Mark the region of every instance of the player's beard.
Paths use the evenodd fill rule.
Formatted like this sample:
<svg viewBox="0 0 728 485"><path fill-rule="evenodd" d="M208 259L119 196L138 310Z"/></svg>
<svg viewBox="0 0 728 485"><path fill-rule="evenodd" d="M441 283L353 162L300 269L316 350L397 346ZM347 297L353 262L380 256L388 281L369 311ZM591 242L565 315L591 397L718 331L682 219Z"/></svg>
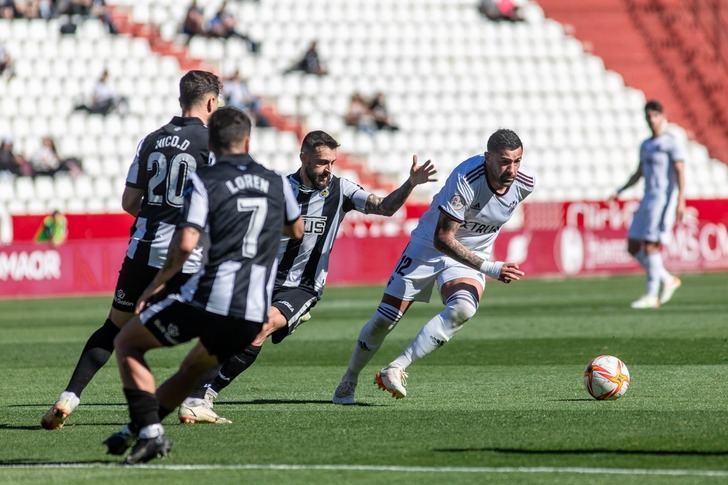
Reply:
<svg viewBox="0 0 728 485"><path fill-rule="evenodd" d="M305 167L304 169L308 178L311 182L314 189L318 190L322 190L326 188L330 182L331 174L322 174L318 175L313 171Z"/></svg>

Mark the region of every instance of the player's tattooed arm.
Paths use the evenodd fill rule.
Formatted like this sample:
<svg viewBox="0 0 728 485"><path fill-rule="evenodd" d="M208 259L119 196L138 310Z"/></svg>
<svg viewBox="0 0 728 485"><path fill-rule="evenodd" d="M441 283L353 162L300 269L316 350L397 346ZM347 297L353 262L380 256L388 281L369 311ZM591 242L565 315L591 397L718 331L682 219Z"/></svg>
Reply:
<svg viewBox="0 0 728 485"><path fill-rule="evenodd" d="M455 237L455 236L461 224L441 211L435 232L433 242L436 249L459 262L475 269L479 271L484 260L461 244Z"/></svg>
<svg viewBox="0 0 728 485"><path fill-rule="evenodd" d="M417 155L414 154L409 177L401 186L385 197L381 197L371 194L366 201L365 210L366 214L374 214L390 216L400 209L416 185L438 180L434 176L437 172L430 159L422 165L417 165Z"/></svg>

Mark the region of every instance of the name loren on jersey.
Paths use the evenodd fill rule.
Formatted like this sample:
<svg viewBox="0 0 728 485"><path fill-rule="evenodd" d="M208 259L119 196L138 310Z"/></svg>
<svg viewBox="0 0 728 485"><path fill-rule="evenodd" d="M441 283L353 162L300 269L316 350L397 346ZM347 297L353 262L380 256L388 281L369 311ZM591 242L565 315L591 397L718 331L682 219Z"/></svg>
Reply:
<svg viewBox="0 0 728 485"><path fill-rule="evenodd" d="M269 193L270 182L267 180L257 175L246 174L238 176L231 180L226 180L225 185L231 194L235 194L243 190L252 189L265 193Z"/></svg>

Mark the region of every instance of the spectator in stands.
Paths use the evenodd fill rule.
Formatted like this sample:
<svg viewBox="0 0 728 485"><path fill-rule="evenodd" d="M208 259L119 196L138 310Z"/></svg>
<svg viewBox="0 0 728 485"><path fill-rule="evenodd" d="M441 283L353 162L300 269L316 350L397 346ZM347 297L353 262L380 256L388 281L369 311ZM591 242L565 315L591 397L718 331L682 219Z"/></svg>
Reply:
<svg viewBox="0 0 728 485"><path fill-rule="evenodd" d="M11 19L15 18L20 17L20 12L16 8L14 0L0 0L0 18L5 19Z"/></svg>
<svg viewBox="0 0 728 485"><path fill-rule="evenodd" d="M13 74L13 60L6 48L0 43L0 76L7 75L8 78L12 78Z"/></svg>
<svg viewBox="0 0 728 485"><path fill-rule="evenodd" d="M351 95L349 107L345 116L344 119L346 125L355 127L359 130L371 134L376 131L376 121L374 113L371 110L368 102L360 93L356 92Z"/></svg>
<svg viewBox="0 0 728 485"><path fill-rule="evenodd" d="M227 39L233 37L241 39L247 43L250 51L254 53L258 53L260 48L259 42L254 41L247 35L242 33L237 30L237 21L233 14L228 11L227 6L227 1L224 1L219 9L209 22L207 34L211 37L223 38Z"/></svg>
<svg viewBox="0 0 728 485"><path fill-rule="evenodd" d="M297 71L303 71L304 73L318 75L326 75L327 71L321 61L317 49L317 41L312 41L302 58L284 72L286 74Z"/></svg>
<svg viewBox="0 0 728 485"><path fill-rule="evenodd" d="M226 105L234 107L246 112L255 122L257 127L267 127L271 126L269 121L265 115L261 110L261 103L260 98L254 95L250 90L247 84L247 80L242 77L239 70L236 69L234 74L224 79L223 95Z"/></svg>
<svg viewBox="0 0 728 485"><path fill-rule="evenodd" d="M92 114L97 114L106 115L115 110L126 110L128 106L128 102L126 97L118 96L111 87L108 80L109 76L107 70L104 70L101 76L95 85L90 104L81 104L75 107L75 110L82 110Z"/></svg>
<svg viewBox="0 0 728 485"><path fill-rule="evenodd" d="M32 169L26 160L21 156L14 153L13 144L13 139L10 137L5 137L0 145L0 174L25 175L32 175Z"/></svg>
<svg viewBox="0 0 728 485"><path fill-rule="evenodd" d="M490 20L497 21L503 20L508 21L522 21L523 19L519 11L519 7L516 0L480 0L478 8L479 12Z"/></svg>
<svg viewBox="0 0 728 485"><path fill-rule="evenodd" d="M369 105L369 109L372 114L377 129L382 130L397 131L399 128L393 122L390 116L389 116L385 98L383 93L379 92L373 97Z"/></svg>
<svg viewBox="0 0 728 485"><path fill-rule="evenodd" d="M197 5L197 1L193 0L187 11L182 24L182 32L188 36L188 40L194 36L204 34L204 11Z"/></svg>
<svg viewBox="0 0 728 485"><path fill-rule="evenodd" d="M72 157L63 159L59 156L54 140L47 136L42 139L42 146L30 157L30 163L33 175L53 175L60 171L66 171L74 176L81 173L81 165L79 159Z"/></svg>

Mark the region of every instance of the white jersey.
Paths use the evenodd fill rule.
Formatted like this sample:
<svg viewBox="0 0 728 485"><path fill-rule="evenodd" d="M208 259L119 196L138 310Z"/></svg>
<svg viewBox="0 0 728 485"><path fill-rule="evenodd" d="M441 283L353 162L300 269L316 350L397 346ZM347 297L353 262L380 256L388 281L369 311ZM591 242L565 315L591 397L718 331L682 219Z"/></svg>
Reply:
<svg viewBox="0 0 728 485"><path fill-rule="evenodd" d="M684 148L682 144L674 134L666 132L657 137L651 137L643 141L640 147L640 166L644 180L644 202L658 206L663 206L670 202L671 196L676 185L676 173L674 169L675 162L685 160Z"/></svg>
<svg viewBox="0 0 728 485"><path fill-rule="evenodd" d="M410 237L419 244L434 248L433 239L440 213L443 212L453 219L462 223L454 238L484 259L490 260L492 254L494 242L501 228L510 218L519 203L525 199L534 189L534 177L519 170L513 185L503 194L497 194L487 181L484 155L478 155L468 159L455 168L448 178L443 188L435 195L428 211L421 217L417 226Z"/></svg>

